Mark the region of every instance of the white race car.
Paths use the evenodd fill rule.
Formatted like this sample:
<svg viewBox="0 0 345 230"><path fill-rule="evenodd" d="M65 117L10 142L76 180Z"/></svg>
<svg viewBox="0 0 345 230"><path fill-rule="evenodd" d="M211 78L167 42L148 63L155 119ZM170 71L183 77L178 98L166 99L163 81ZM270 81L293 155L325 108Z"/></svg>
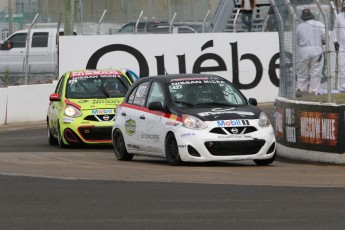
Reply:
<svg viewBox="0 0 345 230"><path fill-rule="evenodd" d="M248 100L234 85L227 80L219 76L202 74L177 74L173 75L158 76L143 78L135 82L127 93L123 101L116 109L116 116L112 132L112 141L115 155L118 160L132 160L134 155L141 155L161 157L166 158L170 165L178 165L182 162L233 161L242 160L253 160L258 165L267 165L273 162L276 155L275 151L276 145L275 135L271 124L266 114L256 107L257 102L252 98Z"/></svg>

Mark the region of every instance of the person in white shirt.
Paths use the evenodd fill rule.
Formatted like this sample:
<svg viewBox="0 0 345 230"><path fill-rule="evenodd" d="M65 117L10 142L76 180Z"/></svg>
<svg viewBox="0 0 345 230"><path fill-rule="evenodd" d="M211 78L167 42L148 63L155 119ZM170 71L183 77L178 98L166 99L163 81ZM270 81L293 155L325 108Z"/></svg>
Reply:
<svg viewBox="0 0 345 230"><path fill-rule="evenodd" d="M345 3L343 3L342 6L342 12L337 15L334 25L334 30L333 28L334 34L334 41L335 49L338 55L338 72L339 80L340 92L345 92Z"/></svg>
<svg viewBox="0 0 345 230"><path fill-rule="evenodd" d="M317 95L321 80L322 76L322 70L324 61L323 58L323 44L325 44L325 25L321 22L314 20L314 16L309 9L303 9L301 16L302 22L298 25L296 30L297 34L298 54L298 65L296 87L297 88L296 97L299 97L303 95L308 93Z"/></svg>

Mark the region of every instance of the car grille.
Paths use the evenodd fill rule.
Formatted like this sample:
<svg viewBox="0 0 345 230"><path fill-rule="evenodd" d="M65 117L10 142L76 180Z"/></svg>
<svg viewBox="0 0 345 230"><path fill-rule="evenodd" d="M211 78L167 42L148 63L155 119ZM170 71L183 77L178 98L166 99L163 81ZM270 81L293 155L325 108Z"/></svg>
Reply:
<svg viewBox="0 0 345 230"><path fill-rule="evenodd" d="M111 139L111 133L112 127L95 127L89 126L87 127L80 127L78 130L80 134L85 140L92 141L110 141Z"/></svg>
<svg viewBox="0 0 345 230"><path fill-rule="evenodd" d="M100 122L103 122L114 121L115 117L115 114L104 114L102 115L89 115L84 118L84 120Z"/></svg>
<svg viewBox="0 0 345 230"><path fill-rule="evenodd" d="M220 127L214 128L210 131L211 133L220 134L228 135L231 134L246 134L257 131L258 130L254 127L250 126L246 126L244 127Z"/></svg>
<svg viewBox="0 0 345 230"><path fill-rule="evenodd" d="M246 155L250 155L258 153L265 143L265 140L261 140L257 139L256 140L240 141L209 141L204 143L205 146L212 155L217 156L229 156Z"/></svg>

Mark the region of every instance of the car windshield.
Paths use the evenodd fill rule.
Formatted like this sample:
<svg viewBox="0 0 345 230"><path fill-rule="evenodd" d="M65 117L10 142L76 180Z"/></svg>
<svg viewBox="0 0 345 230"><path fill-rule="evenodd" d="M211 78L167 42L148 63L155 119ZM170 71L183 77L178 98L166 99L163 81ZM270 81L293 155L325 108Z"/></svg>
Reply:
<svg viewBox="0 0 345 230"><path fill-rule="evenodd" d="M185 78L187 79L175 79L169 83L169 91L174 104L178 107L200 107L207 106L205 107L222 106L226 106L243 105L247 103L246 99L231 83L226 81L223 79L213 79L207 78L191 79Z"/></svg>
<svg viewBox="0 0 345 230"><path fill-rule="evenodd" d="M68 80L66 90L66 97L75 99L86 98L113 98L124 97L129 88L131 84L124 75L92 75L90 76L80 76L70 77Z"/></svg>

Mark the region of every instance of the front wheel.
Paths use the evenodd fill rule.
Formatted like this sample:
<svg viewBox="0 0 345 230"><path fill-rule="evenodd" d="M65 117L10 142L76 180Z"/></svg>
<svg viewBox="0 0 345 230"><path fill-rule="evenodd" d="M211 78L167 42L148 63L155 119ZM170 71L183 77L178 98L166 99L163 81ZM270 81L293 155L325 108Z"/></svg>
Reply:
<svg viewBox="0 0 345 230"><path fill-rule="evenodd" d="M113 134L113 143L114 153L117 159L121 161L129 161L133 159L133 155L129 154L128 153L126 149L124 139L122 133L119 129L116 129Z"/></svg>
<svg viewBox="0 0 345 230"><path fill-rule="evenodd" d="M49 122L47 122L47 127L48 143L51 145L56 145L57 143L57 141L55 137L54 137L50 127Z"/></svg>
<svg viewBox="0 0 345 230"><path fill-rule="evenodd" d="M61 132L60 125L58 125L58 146L61 148L65 148L66 146L63 141L63 137L62 136L63 134Z"/></svg>
<svg viewBox="0 0 345 230"><path fill-rule="evenodd" d="M276 151L272 157L268 159L258 160L254 160L255 163L260 166L264 166L269 165L274 162L276 155Z"/></svg>
<svg viewBox="0 0 345 230"><path fill-rule="evenodd" d="M181 164L182 162L180 156L178 147L177 142L174 135L173 134L169 134L166 139L165 144L165 150L166 158L169 164L173 166L176 166Z"/></svg>

